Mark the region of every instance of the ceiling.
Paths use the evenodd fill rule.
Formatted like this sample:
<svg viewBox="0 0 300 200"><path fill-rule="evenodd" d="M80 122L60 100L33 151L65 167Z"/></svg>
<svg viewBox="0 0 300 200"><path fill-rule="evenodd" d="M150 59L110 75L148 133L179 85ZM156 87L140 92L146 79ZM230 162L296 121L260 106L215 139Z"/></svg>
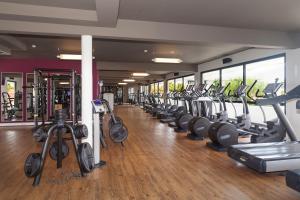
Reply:
<svg viewBox="0 0 300 200"><path fill-rule="evenodd" d="M167 73L176 72L195 72L197 63L202 63L212 59L221 57L251 48L300 48L300 42L300 17L300 0L294 0L177 0L53 0L49 1L41 0L0 0L0 55L4 53L0 58L21 58L34 57L55 59L59 53L80 53L80 35L89 34L93 36L93 53L99 70L105 71L107 79L113 80L127 76L133 71L146 71L153 75L143 81L163 78ZM168 57L181 58L183 63L174 65L166 64L153 64L152 59L156 57ZM38 47L32 48L33 44Z"/></svg>
<svg viewBox="0 0 300 200"><path fill-rule="evenodd" d="M93 39L93 55L100 71L101 79L108 83L115 83L126 78L130 78L132 72L149 72L151 75L145 78L137 78L137 83L144 83L148 81L163 80L166 74L174 72L187 72L194 73L196 70L196 64L204 59L208 59L215 55L218 51L220 55L230 51L235 51L243 47L240 45L207 45L175 44L150 42L115 40ZM61 53L74 54L81 54L81 49L80 38L44 36L23 35L9 34L0 34L0 45L3 45L10 50L10 55L2 55L0 58L36 58L57 59L57 55ZM181 64L156 64L151 61L154 57L179 57L185 61Z"/></svg>
<svg viewBox="0 0 300 200"><path fill-rule="evenodd" d="M185 62L183 63L194 64L199 63L216 56L220 56L228 53L238 51L244 48L244 46L235 44L177 44L150 42L134 41L114 40L94 39L93 44L94 54L96 61L127 62L152 62L152 59L156 57L169 57L180 58ZM6 56L15 58L30 57L55 58L60 53L81 53L80 38L51 37L39 36L17 35L10 35L25 45L27 50L21 50L10 44L0 39L0 44L4 44L13 50L11 56ZM37 46L36 48L32 48L33 44Z"/></svg>
<svg viewBox="0 0 300 200"><path fill-rule="evenodd" d="M228 0L224 1L220 0L120 0L119 5L118 18L121 19L140 20L144 21L167 22L181 24L190 24L203 25L220 26L253 29L258 29L284 31L293 31L300 30L300 0ZM41 0L0 0L4 2L55 7L65 8L69 8L85 10L91 10L95 11L97 2L98 1L107 3L109 1L97 0L53 0L49 1Z"/></svg>
<svg viewBox="0 0 300 200"><path fill-rule="evenodd" d="M165 22L188 24L206 25L232 27L256 29L276 30L285 31L292 31L300 29L300 0L121 0L120 3L119 17L122 19L128 19L148 21Z"/></svg>

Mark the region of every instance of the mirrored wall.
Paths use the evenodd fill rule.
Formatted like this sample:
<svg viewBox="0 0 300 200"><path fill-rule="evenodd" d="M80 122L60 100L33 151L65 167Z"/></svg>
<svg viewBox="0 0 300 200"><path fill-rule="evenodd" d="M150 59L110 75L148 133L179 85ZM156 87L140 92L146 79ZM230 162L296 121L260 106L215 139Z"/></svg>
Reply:
<svg viewBox="0 0 300 200"><path fill-rule="evenodd" d="M1 122L7 122L22 121L23 119L23 74L21 73L14 73L4 72L6 73L1 73Z"/></svg>

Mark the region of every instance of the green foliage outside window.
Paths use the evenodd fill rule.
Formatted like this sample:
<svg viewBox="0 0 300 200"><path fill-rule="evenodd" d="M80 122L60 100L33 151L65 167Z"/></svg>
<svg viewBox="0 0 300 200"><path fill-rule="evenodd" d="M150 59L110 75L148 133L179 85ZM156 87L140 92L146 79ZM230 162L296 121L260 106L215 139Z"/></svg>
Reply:
<svg viewBox="0 0 300 200"><path fill-rule="evenodd" d="M175 87L176 91L180 92L184 90L183 85L183 83L177 83L176 85L176 89Z"/></svg>
<svg viewBox="0 0 300 200"><path fill-rule="evenodd" d="M172 81L168 82L168 88L169 92L174 92L175 91L174 82L173 81L171 82Z"/></svg>
<svg viewBox="0 0 300 200"><path fill-rule="evenodd" d="M237 89L240 85L242 82L242 78L236 78L234 79L224 81L224 86L226 86L230 81L230 85L228 88L225 92L225 95L228 95L228 93L230 90L232 95ZM258 95L264 95L263 92L264 89L268 83L262 82L263 81L258 81L252 89L249 94L253 99L256 99L256 95L257 91L259 91ZM249 88L249 87L254 83L255 79L247 79L246 81L246 85L248 86L247 93ZM250 100L247 96L247 100L249 101L253 101L251 98Z"/></svg>
<svg viewBox="0 0 300 200"><path fill-rule="evenodd" d="M155 91L154 84L151 84L150 87L150 93L153 94L154 94Z"/></svg>

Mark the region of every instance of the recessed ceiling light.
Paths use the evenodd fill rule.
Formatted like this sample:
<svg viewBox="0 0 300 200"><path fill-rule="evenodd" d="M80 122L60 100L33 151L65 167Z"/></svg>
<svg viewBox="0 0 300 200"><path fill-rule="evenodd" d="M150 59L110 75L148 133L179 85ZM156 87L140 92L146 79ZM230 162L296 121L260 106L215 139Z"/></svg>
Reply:
<svg viewBox="0 0 300 200"><path fill-rule="evenodd" d="M59 54L61 55L57 55L57 58L64 60L81 60L82 58L83 57L79 54ZM94 59L95 59L94 55L93 58Z"/></svg>
<svg viewBox="0 0 300 200"><path fill-rule="evenodd" d="M153 62L160 63L179 63L184 62L180 59L176 58L156 58L152 59Z"/></svg>
<svg viewBox="0 0 300 200"><path fill-rule="evenodd" d="M119 85L127 85L127 83L120 82L120 83L117 84Z"/></svg>
<svg viewBox="0 0 300 200"><path fill-rule="evenodd" d="M145 48L144 53L147 53L149 51L146 49Z"/></svg>
<svg viewBox="0 0 300 200"><path fill-rule="evenodd" d="M36 48L37 46L38 45L32 44L32 48Z"/></svg>
<svg viewBox="0 0 300 200"><path fill-rule="evenodd" d="M151 74L147 73L132 73L132 76L138 76L143 77L148 76Z"/></svg>
<svg viewBox="0 0 300 200"><path fill-rule="evenodd" d="M135 82L135 80L133 79L124 79L123 82Z"/></svg>

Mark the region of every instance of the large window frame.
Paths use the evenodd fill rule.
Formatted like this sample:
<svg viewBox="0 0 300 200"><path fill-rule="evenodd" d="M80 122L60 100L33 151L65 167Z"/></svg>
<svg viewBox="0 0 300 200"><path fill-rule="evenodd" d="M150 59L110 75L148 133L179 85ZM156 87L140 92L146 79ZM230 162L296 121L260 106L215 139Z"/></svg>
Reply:
<svg viewBox="0 0 300 200"><path fill-rule="evenodd" d="M169 82L173 82L175 92L176 90L177 92L176 87L176 81L174 80L178 79L181 79L181 83L182 83L184 88L186 88L186 87L185 83L184 78L194 76L194 82L195 80L195 74L190 74L182 76L181 76L168 79L166 79L167 89L167 93L172 92L174 91L170 91L169 88Z"/></svg>
<svg viewBox="0 0 300 200"><path fill-rule="evenodd" d="M219 84L222 84L222 70L235 67L242 66L243 66L243 84L246 84L247 77L246 72L246 65L247 65L258 62L270 60L283 57L284 59L284 82L283 80L284 85L283 87L285 92L286 90L286 55L284 52L283 54L279 54L271 56L244 62L239 63L223 67L213 69L204 71L201 72L201 81L203 84L203 74L210 72L217 71L219 71ZM251 103L250 101L249 103Z"/></svg>
<svg viewBox="0 0 300 200"><path fill-rule="evenodd" d="M246 84L247 80L247 70L246 66L250 64L266 61L278 58L283 58L284 60L284 67L283 72L284 70L283 81L283 90L285 93L286 89L286 54L284 53L280 54L279 54L271 56L258 59L252 60L245 62L239 63L232 65L227 66L201 72L201 80L202 84L204 82L203 77L204 74L209 72L218 71L219 73L219 84L221 84L223 83L222 76L222 71L231 68L241 66L243 66L243 79L242 77L243 84ZM286 112L286 107L284 103L283 105L282 103L284 112ZM250 101L248 101L248 103L254 105L255 103L256 102ZM236 103L240 103L240 101L236 101ZM260 124L259 122L258 124Z"/></svg>

